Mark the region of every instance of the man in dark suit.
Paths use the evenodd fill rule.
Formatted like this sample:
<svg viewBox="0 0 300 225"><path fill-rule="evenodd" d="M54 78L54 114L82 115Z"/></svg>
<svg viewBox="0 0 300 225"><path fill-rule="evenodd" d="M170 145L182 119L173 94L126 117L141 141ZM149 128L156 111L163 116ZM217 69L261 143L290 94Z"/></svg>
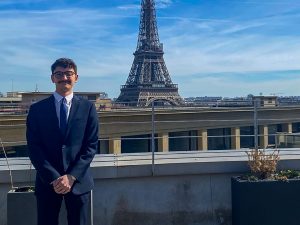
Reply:
<svg viewBox="0 0 300 225"><path fill-rule="evenodd" d="M91 190L94 186L90 171L90 164L97 150L98 136L98 118L94 104L86 100L73 95L73 87L78 80L77 67L73 60L65 58L60 58L54 62L51 68L52 73L51 78L57 89L52 96L37 103L33 104L30 108L27 119L27 140L29 151L29 157L37 172L36 178L35 191L37 201L38 215L38 225L57 225L59 213L62 201L64 198L67 211L68 225L86 225L88 213L88 205Z"/></svg>

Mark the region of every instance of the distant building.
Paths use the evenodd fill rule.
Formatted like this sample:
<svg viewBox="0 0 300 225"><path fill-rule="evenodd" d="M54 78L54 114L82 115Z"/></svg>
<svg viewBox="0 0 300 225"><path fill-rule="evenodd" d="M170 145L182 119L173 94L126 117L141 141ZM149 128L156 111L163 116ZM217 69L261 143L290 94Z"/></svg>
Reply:
<svg viewBox="0 0 300 225"><path fill-rule="evenodd" d="M300 96L280 96L282 97L278 97L278 103L280 106L293 105L300 105Z"/></svg>
<svg viewBox="0 0 300 225"><path fill-rule="evenodd" d="M22 97L22 104L27 105L25 104L30 105L33 103L37 102L50 96L54 93L52 92L20 92ZM83 98L89 100L94 103L96 102L96 100L100 98L101 93L99 92L74 92L74 94Z"/></svg>
<svg viewBox="0 0 300 225"><path fill-rule="evenodd" d="M1 92L0 99L0 114L14 113L22 110L20 106L22 99L20 96L7 95L6 98Z"/></svg>
<svg viewBox="0 0 300 225"><path fill-rule="evenodd" d="M2 96L1 98L0 96L0 104L6 104L15 103L19 103L23 100L22 99L21 97L6 97Z"/></svg>
<svg viewBox="0 0 300 225"><path fill-rule="evenodd" d="M95 103L95 104L97 111L107 111L111 110L112 106L112 100L108 98L99 98L101 99L97 99Z"/></svg>
<svg viewBox="0 0 300 225"><path fill-rule="evenodd" d="M220 96L215 97L213 96L202 96L200 97L189 97L184 99L184 100L188 106L199 106L208 107L215 106L219 103L218 102L222 101L222 97Z"/></svg>
<svg viewBox="0 0 300 225"><path fill-rule="evenodd" d="M7 97L14 98L21 98L22 97L22 93L26 93L24 92L7 92Z"/></svg>
<svg viewBox="0 0 300 225"><path fill-rule="evenodd" d="M278 97L276 96L253 96L253 100L258 102L258 106L263 107L274 107L278 105L278 100L277 102Z"/></svg>
<svg viewBox="0 0 300 225"><path fill-rule="evenodd" d="M6 97L0 97L0 113L5 113L9 112L14 113L26 113L30 105L34 103L44 99L52 95L54 93L52 92L8 92ZM90 101L94 103L96 107L97 110L110 110L111 108L111 99L107 98L107 94L104 92L74 92L74 94Z"/></svg>
<svg viewBox="0 0 300 225"><path fill-rule="evenodd" d="M186 98L184 99L188 106L192 106L211 107L253 107L254 105L254 101L257 101L259 107L273 107L278 106L279 102L277 96L258 96L236 97L231 98L227 97L211 97L205 96L203 97L192 97ZM284 100L287 102L294 102L295 104L295 99L294 101L288 100ZM300 97L298 102L300 103Z"/></svg>

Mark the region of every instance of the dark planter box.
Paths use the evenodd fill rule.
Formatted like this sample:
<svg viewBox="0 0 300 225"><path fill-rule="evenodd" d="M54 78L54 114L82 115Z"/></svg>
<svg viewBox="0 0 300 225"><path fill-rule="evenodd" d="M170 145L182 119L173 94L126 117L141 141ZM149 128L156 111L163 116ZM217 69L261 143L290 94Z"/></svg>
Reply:
<svg viewBox="0 0 300 225"><path fill-rule="evenodd" d="M240 180L237 178L231 178L232 202L232 225L300 225L300 180L276 181L248 181Z"/></svg>
<svg viewBox="0 0 300 225"><path fill-rule="evenodd" d="M34 192L18 192L10 191L7 195L7 225L35 225L37 222L37 210L36 201L35 197ZM67 224L66 213L65 207L63 202L61 213L60 212L59 224L63 225ZM88 223L89 225L93 225L93 218L92 203L92 195L91 195L89 212L90 216L88 219Z"/></svg>
<svg viewBox="0 0 300 225"><path fill-rule="evenodd" d="M33 224L31 225L36 224L36 203L35 199L34 192L19 192L9 191L7 195L7 225L19 225L23 224L26 225Z"/></svg>

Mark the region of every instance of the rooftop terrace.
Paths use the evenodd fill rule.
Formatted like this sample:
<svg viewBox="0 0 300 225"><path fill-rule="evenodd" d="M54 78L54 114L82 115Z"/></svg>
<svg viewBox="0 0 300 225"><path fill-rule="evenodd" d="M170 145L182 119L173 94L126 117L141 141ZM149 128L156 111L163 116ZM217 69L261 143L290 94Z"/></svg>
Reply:
<svg viewBox="0 0 300 225"><path fill-rule="evenodd" d="M95 185L93 199L93 217L95 225L123 225L160 224L165 225L178 224L193 225L191 224L212 225L231 224L231 185L230 180L232 176L248 172L246 152L242 150L228 151L222 150L218 151L201 152L197 151L168 153L155 153L153 161L151 153L122 154L118 155L97 155L92 164L92 170L95 180ZM8 160L12 171L14 186L20 186L32 183L33 173L30 177L30 166L28 158L13 158ZM10 181L8 168L4 159L0 159L0 225L7 225L6 214L6 199L7 193L10 189ZM300 170L300 149L280 149L280 156L279 169L295 169Z"/></svg>

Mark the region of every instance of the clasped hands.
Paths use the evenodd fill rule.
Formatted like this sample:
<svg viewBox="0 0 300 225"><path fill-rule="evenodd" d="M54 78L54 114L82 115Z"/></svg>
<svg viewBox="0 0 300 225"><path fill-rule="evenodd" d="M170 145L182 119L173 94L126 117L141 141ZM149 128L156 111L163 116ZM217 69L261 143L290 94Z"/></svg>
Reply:
<svg viewBox="0 0 300 225"><path fill-rule="evenodd" d="M71 175L67 174L58 178L52 182L53 187L55 192L58 194L66 194L70 192L75 180Z"/></svg>

